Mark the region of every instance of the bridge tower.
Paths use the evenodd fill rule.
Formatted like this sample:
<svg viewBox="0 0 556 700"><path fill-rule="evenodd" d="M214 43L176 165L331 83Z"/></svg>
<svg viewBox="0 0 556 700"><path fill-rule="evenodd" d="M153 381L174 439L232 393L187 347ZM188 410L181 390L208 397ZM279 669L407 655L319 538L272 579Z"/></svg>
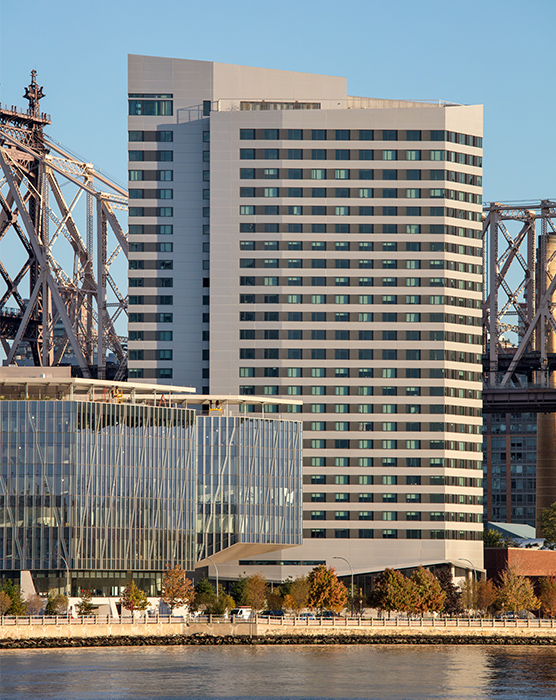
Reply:
<svg viewBox="0 0 556 700"><path fill-rule="evenodd" d="M80 161L47 137L44 130L51 122L50 116L41 111L40 101L45 95L32 70L30 85L24 89L29 108L21 111L14 106L0 105L0 340L8 364L16 364L22 357L31 356L34 366L50 366L70 362L81 376L105 378L107 373L107 352L115 356L114 364L108 367L110 378L124 379L127 371L127 342L116 330L121 323L123 333L127 332L127 294L120 291L111 272L112 265L127 268L128 241L116 215L116 210L127 211L127 192L96 170L92 164Z"/></svg>

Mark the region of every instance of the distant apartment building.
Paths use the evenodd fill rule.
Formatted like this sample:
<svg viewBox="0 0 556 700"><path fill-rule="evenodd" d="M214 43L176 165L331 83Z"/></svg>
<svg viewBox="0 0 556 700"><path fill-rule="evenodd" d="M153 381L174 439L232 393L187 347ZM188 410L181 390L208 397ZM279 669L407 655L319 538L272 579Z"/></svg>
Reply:
<svg viewBox="0 0 556 700"><path fill-rule="evenodd" d="M536 521L537 418L533 413L520 413L516 414L486 414L484 418L484 492L485 496L484 521L507 523L521 523L536 527Z"/></svg>
<svg viewBox="0 0 556 700"><path fill-rule="evenodd" d="M187 384L204 393L303 399L303 405L265 405L269 417L276 413L301 419L304 425L304 497L303 546L265 558L246 557L221 568L224 577L261 570L276 580L298 575L322 560L347 572L346 558L356 573L464 560L482 568L482 512L481 317L482 107L451 104L387 100L348 96L345 78L169 58L129 56L129 194L130 198L129 315L130 381Z"/></svg>

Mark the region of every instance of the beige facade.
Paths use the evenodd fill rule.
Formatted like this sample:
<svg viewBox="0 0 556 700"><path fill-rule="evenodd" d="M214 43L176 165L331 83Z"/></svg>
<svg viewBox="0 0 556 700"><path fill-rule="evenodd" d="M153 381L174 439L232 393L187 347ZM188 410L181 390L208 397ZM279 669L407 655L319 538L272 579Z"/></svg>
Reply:
<svg viewBox="0 0 556 700"><path fill-rule="evenodd" d="M221 576L263 570L275 580L304 573L317 562L327 561L346 574L345 557L357 573L466 559L482 569L481 372L481 265L482 107L380 100L347 96L345 79L209 63L131 56L129 85L130 99L173 100L172 115L129 115L130 134L171 130L173 142L130 142L130 150L172 150L173 161L148 160L141 171L172 170L172 217L129 219L151 228L132 229L130 263L145 272L130 272L137 284L159 286L161 258L172 264L172 309L144 303L133 306L130 342L132 376L139 381L169 368L166 380L216 393L302 398L305 405L288 408L304 421L304 545L272 559L224 565ZM173 249L162 257L156 245L169 242ZM172 236L155 229L167 222L174 226ZM171 361L161 362L159 350L171 350ZM172 322L158 323L160 313L172 313ZM157 340L163 330L172 331L171 340ZM139 171L137 160L130 161L130 171Z"/></svg>

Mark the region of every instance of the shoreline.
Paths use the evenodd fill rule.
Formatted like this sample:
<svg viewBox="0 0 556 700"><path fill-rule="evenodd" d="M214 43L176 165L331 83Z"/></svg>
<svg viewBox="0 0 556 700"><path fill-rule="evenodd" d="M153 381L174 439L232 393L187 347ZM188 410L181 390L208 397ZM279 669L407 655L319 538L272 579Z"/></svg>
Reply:
<svg viewBox="0 0 556 700"><path fill-rule="evenodd" d="M450 634L418 634L398 633L363 635L359 634L283 635L256 635L252 636L214 635L202 633L163 636L133 635L82 637L40 637L0 640L0 650L21 649L85 648L100 647L173 646L249 646L272 645L276 646L299 645L445 645L482 645L499 646L503 645L556 646L556 637L549 635L497 634L488 635Z"/></svg>

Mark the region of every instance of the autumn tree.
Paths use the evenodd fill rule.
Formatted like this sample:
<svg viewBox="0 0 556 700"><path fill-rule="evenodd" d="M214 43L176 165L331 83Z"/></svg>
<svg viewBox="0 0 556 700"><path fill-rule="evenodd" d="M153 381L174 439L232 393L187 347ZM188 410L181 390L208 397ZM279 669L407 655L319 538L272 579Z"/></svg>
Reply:
<svg viewBox="0 0 556 700"><path fill-rule="evenodd" d="M500 610L509 611L515 613L524 610L538 609L540 606L540 601L535 595L531 581L527 578L518 574L517 570L513 568L507 568L500 574L500 584L497 591L496 605Z"/></svg>
<svg viewBox="0 0 556 700"><path fill-rule="evenodd" d="M3 584L1 590L9 596L10 600L10 605L6 612L7 614L17 616L23 616L27 614L27 604L23 597L20 586L10 579L6 579Z"/></svg>
<svg viewBox="0 0 556 700"><path fill-rule="evenodd" d="M556 617L556 576L542 577L539 582L541 609L543 614L551 618Z"/></svg>
<svg viewBox="0 0 556 700"><path fill-rule="evenodd" d="M386 611L390 614L391 611L407 612L412 609L414 597L414 588L412 582L399 571L387 568L377 576L372 593L369 597L369 604L381 611Z"/></svg>
<svg viewBox="0 0 556 700"><path fill-rule="evenodd" d="M84 591L79 601L76 606L76 611L79 616L84 616L91 615L99 608L92 603L92 594L88 591Z"/></svg>
<svg viewBox="0 0 556 700"><path fill-rule="evenodd" d="M545 539L545 546L551 549L556 548L556 502L550 506L540 511L539 522L542 535Z"/></svg>
<svg viewBox="0 0 556 700"><path fill-rule="evenodd" d="M284 605L284 599L280 593L277 589L267 594L267 605L270 610L275 611L279 611L283 609Z"/></svg>
<svg viewBox="0 0 556 700"><path fill-rule="evenodd" d="M461 598L461 592L453 582L453 578L451 570L447 568L439 570L436 574L436 576L442 589L446 595L443 606L442 612L447 615L459 615L463 610Z"/></svg>
<svg viewBox="0 0 556 700"><path fill-rule="evenodd" d="M193 600L195 593L192 581L186 577L185 571L178 565L171 567L167 565L162 584L162 599L170 608L173 614L175 607L189 606Z"/></svg>
<svg viewBox="0 0 556 700"><path fill-rule="evenodd" d="M27 614L33 616L37 615L41 612L43 605L43 601L41 597L37 594L33 594L27 598Z"/></svg>
<svg viewBox="0 0 556 700"><path fill-rule="evenodd" d="M125 588L120 599L120 602L123 607L133 613L137 611L145 611L148 607L149 603L148 602L146 593L140 589L139 589L134 580L130 585Z"/></svg>
<svg viewBox="0 0 556 700"><path fill-rule="evenodd" d="M256 573L247 577L245 587L245 597L244 595L245 604L250 606L255 610L259 610L264 607L267 594L267 579L260 573Z"/></svg>
<svg viewBox="0 0 556 700"><path fill-rule="evenodd" d="M218 592L218 598L214 592L214 596L206 605L205 611L207 614L218 615L224 615L228 609L230 610L237 606L233 597L227 593L221 585L219 585Z"/></svg>
<svg viewBox="0 0 556 700"><path fill-rule="evenodd" d="M45 615L58 615L64 613L68 607L68 599L66 595L59 593L54 589L49 589L45 611Z"/></svg>
<svg viewBox="0 0 556 700"><path fill-rule="evenodd" d="M446 596L437 578L428 570L421 566L412 573L410 580L414 587L410 594L412 599L412 611L422 615L427 612L439 612L443 607Z"/></svg>
<svg viewBox="0 0 556 700"><path fill-rule="evenodd" d="M9 609L12 603L11 597L4 590L0 590L0 615L5 615Z"/></svg>
<svg viewBox="0 0 556 700"><path fill-rule="evenodd" d="M291 585L289 587L289 592L286 593L284 599L284 605L287 609L298 613L307 606L307 602L310 585L307 576L301 576L291 581Z"/></svg>
<svg viewBox="0 0 556 700"><path fill-rule="evenodd" d="M338 613L346 606L348 596L348 592L344 584L339 581L334 568L321 564L313 569L308 576L309 592L308 590L307 605L312 609L317 609L321 612L328 609Z"/></svg>

